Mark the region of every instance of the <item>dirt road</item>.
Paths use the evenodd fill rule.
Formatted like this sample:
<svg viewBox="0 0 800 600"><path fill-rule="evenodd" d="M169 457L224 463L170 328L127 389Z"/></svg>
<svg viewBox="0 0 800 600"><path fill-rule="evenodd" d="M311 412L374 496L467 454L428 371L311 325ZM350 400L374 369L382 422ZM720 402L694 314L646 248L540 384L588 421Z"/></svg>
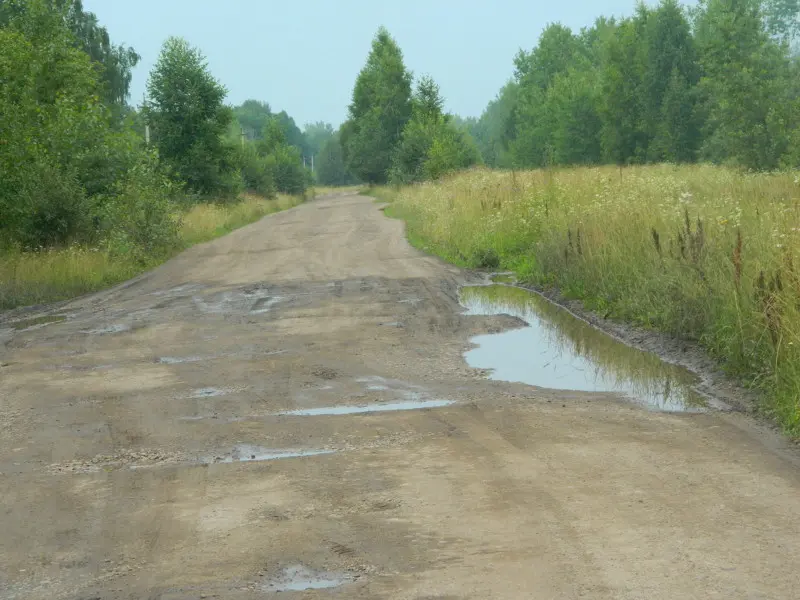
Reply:
<svg viewBox="0 0 800 600"><path fill-rule="evenodd" d="M467 366L462 355L472 336L515 324L510 318L463 316L456 300L457 287L471 276L416 252L405 243L401 223L385 217L370 199L353 195L321 199L272 216L221 239L194 248L137 281L49 311L67 320L0 324L0 597L4 599L373 598L398 599L800 599L800 468L775 440L736 415L654 413L605 395L557 392L489 381ZM380 402L401 410L365 412Z"/></svg>

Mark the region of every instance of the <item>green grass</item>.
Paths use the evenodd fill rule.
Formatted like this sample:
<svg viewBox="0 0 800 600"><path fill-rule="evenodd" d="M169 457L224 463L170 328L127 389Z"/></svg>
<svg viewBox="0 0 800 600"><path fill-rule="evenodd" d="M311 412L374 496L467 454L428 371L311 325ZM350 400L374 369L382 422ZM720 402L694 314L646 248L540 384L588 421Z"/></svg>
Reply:
<svg viewBox="0 0 800 600"><path fill-rule="evenodd" d="M60 249L48 249L36 252L0 251L0 310L69 299L120 283L167 260L175 253L153 256L143 263L100 247L73 246ZM268 214L296 206L304 200L300 197L280 195L275 200L266 200L257 196L244 194L240 202L233 204L202 204L194 206L181 216L180 246L176 251L222 236L238 228L258 220Z"/></svg>
<svg viewBox="0 0 800 600"><path fill-rule="evenodd" d="M794 173L749 174L718 167L661 165L620 169L614 167L561 169L518 172L475 170L440 181L409 187L384 197L395 200L386 213L406 220L410 243L464 267L513 270L521 280L542 287L556 287L567 297L579 299L589 308L614 318L697 341L730 373L763 392L762 410L795 436L800 434L800 182Z"/></svg>

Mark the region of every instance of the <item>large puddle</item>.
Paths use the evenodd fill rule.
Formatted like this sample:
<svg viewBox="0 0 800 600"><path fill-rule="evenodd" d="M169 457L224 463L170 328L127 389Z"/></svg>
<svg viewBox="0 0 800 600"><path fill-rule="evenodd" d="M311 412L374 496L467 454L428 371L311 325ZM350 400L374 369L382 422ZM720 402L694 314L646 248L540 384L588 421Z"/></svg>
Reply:
<svg viewBox="0 0 800 600"><path fill-rule="evenodd" d="M465 353L465 357L470 367L491 370L491 379L528 384L544 388L593 392L615 392L623 394L635 402L653 409L675 412L700 411L706 406L705 399L693 389L699 380L687 369L664 362L656 355L630 347L588 324L537 294L524 289L507 285L463 286L460 291L460 302L472 315L494 315L505 314L520 318L528 327L472 338L478 347Z"/></svg>

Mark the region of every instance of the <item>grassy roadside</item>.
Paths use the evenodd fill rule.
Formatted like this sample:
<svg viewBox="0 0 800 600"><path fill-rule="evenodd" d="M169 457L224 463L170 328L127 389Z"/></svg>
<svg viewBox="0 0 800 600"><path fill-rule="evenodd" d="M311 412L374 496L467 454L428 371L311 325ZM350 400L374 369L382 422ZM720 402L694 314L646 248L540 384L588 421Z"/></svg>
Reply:
<svg viewBox="0 0 800 600"><path fill-rule="evenodd" d="M233 204L197 204L180 216L180 245L172 252L151 257L145 262L101 248L74 246L62 249L49 249L36 252L0 252L0 310L68 299L111 286L131 278L165 261L176 253L193 245L214 239L255 221L266 215L293 207L304 201L302 197L280 195L271 201L251 194L243 194L240 202Z"/></svg>
<svg viewBox="0 0 800 600"><path fill-rule="evenodd" d="M405 188L372 190L375 195L393 202L387 214L406 220L409 239L415 246L464 267L513 269L523 281L542 287L554 287L567 297L583 300L586 307L616 319L698 341L731 374L763 392L763 412L781 424L792 436L800 436L800 187L800 180L793 173L747 174L719 167L663 165L627 168L582 168L515 172L475 170L437 182Z"/></svg>

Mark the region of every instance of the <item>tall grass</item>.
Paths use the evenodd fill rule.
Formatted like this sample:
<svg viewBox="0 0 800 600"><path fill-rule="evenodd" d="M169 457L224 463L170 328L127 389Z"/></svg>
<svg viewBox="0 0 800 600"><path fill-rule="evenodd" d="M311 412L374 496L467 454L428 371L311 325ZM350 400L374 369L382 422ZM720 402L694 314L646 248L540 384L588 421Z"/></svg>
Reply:
<svg viewBox="0 0 800 600"><path fill-rule="evenodd" d="M698 341L730 372L763 391L763 411L778 420L787 431L800 436L800 180L794 174L747 174L715 166L657 166L622 168L615 167L562 169L518 172L472 171L438 182L406 188L396 193L390 213L407 220L409 237L414 244L463 266L512 269L524 280L540 286L555 286L566 296L583 300L586 306L605 315Z"/></svg>
<svg viewBox="0 0 800 600"><path fill-rule="evenodd" d="M144 261L135 260L128 255L113 252L110 248L99 246L94 248L73 246L60 249L46 249L35 252L22 252L12 249L0 251L0 310L68 299L122 282L166 260L174 253L166 252L151 256ZM243 194L240 202L232 204L197 204L181 215L180 244L174 251L179 251L192 245L211 240L257 220L268 214L296 206L303 201L302 197L280 195L271 201L251 194Z"/></svg>

